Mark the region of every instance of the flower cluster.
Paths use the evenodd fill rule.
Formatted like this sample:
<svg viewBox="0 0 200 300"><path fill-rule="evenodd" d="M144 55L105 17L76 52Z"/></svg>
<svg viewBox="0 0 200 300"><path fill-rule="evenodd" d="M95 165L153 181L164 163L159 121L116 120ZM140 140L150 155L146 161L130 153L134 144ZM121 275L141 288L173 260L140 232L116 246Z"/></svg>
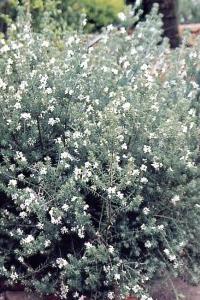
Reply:
<svg viewBox="0 0 200 300"><path fill-rule="evenodd" d="M155 276L159 270L171 269L176 274L183 272L188 265L188 257L196 257L198 253L200 212L198 195L199 189L198 103L199 91L198 77L200 53L198 46L191 49L183 46L173 52L169 50L167 41L160 43L160 20L155 11L143 22L138 24L132 37L123 29L108 28L94 47L89 47L82 35L69 35L63 42L63 49L58 49L48 36L33 34L27 25L15 33L16 38L1 42L0 55L0 190L0 275L11 283L20 282L29 288L46 294L57 293L63 298L84 299L88 296L97 299L114 299L116 288L122 296L134 294L143 299L150 299L144 288L149 280Z"/></svg>

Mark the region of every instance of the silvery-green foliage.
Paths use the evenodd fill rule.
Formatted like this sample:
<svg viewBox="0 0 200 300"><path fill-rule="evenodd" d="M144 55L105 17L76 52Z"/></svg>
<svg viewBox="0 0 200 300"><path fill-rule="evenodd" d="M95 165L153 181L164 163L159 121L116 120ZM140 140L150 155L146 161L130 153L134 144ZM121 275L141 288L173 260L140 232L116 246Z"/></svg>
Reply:
<svg viewBox="0 0 200 300"><path fill-rule="evenodd" d="M109 26L97 44L89 48L84 36L79 35L67 36L62 51L57 49L47 36L33 34L28 25L24 25L13 40L1 41L0 55L0 149L1 153L0 162L1 193L0 206L0 276L10 283L20 282L28 288L49 294L57 292L62 298L84 299L85 294L94 299L114 299L114 291L119 288L122 295L135 294L144 299L149 299L144 288L149 280L159 271L170 269L176 276L184 271L198 257L200 236L198 228L200 219L198 156L199 152L198 141L198 100L199 86L196 80L198 72L199 48L170 50L167 41L161 42L160 33L161 23L155 11L143 22L138 24L133 34L129 36L123 29L117 30Z"/></svg>
<svg viewBox="0 0 200 300"><path fill-rule="evenodd" d="M180 21L183 23L199 23L200 21L200 1L198 0L189 0L191 1L185 0L180 0L179 3L179 11Z"/></svg>

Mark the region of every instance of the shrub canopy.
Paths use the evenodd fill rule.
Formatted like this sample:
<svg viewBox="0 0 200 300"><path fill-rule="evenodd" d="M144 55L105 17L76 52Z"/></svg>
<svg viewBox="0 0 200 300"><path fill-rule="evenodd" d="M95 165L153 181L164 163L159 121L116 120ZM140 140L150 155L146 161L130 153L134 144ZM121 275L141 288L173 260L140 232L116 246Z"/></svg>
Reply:
<svg viewBox="0 0 200 300"><path fill-rule="evenodd" d="M199 252L199 225L200 219L198 154L199 117L199 86L197 80L200 56L199 47L189 49L184 46L174 51L170 51L167 42L160 43L161 25L160 19L154 10L147 20L137 25L132 37L123 29L117 30L110 26L104 31L98 44L88 49L84 35L69 35L63 42L63 49L59 50L48 36L33 33L27 24L21 23L8 41L1 40L0 57L0 190L0 276L9 283L20 282L28 288L47 294L57 293L63 298L72 297L82 299L86 295L95 299L114 299L114 291L119 288L121 295L135 294L147 300L146 283L160 271L170 269L176 276L188 269L197 276Z"/></svg>

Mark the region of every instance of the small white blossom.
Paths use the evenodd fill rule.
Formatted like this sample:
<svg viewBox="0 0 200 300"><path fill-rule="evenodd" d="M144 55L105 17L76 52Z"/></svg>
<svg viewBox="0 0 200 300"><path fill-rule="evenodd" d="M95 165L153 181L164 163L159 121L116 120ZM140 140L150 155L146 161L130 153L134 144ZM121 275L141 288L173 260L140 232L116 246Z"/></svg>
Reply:
<svg viewBox="0 0 200 300"><path fill-rule="evenodd" d="M149 240L145 242L145 247L147 248L151 248L152 246L152 244Z"/></svg>
<svg viewBox="0 0 200 300"><path fill-rule="evenodd" d="M116 273L114 276L114 279L117 280L115 281L120 280L120 274Z"/></svg>
<svg viewBox="0 0 200 300"><path fill-rule="evenodd" d="M18 180L12 179L10 180L8 185L14 187L16 187L17 183L17 181Z"/></svg>
<svg viewBox="0 0 200 300"><path fill-rule="evenodd" d="M65 204L62 206L62 208L66 213L69 209L69 205Z"/></svg>
<svg viewBox="0 0 200 300"><path fill-rule="evenodd" d="M148 179L146 177L142 177L140 181L140 182L145 184L148 183Z"/></svg>
<svg viewBox="0 0 200 300"><path fill-rule="evenodd" d="M22 244L28 244L32 243L35 239L32 235L28 235L26 238L22 239Z"/></svg>
<svg viewBox="0 0 200 300"><path fill-rule="evenodd" d="M40 169L40 175L46 175L47 174L47 170L46 167L44 167Z"/></svg>
<svg viewBox="0 0 200 300"><path fill-rule="evenodd" d="M156 170L158 170L163 166L162 163L156 162L154 162L150 165Z"/></svg>
<svg viewBox="0 0 200 300"><path fill-rule="evenodd" d="M146 215L148 215L150 211L150 209L148 207L144 207L146 208L143 208L143 213Z"/></svg>
<svg viewBox="0 0 200 300"><path fill-rule="evenodd" d="M31 114L29 113L21 113L21 119L27 120L31 119Z"/></svg>
<svg viewBox="0 0 200 300"><path fill-rule="evenodd" d="M118 17L121 21L125 21L126 20L126 16L123 12L119 12L121 13L118 13Z"/></svg>
<svg viewBox="0 0 200 300"><path fill-rule="evenodd" d="M89 249L93 248L94 247L90 242L86 242L85 245L86 248Z"/></svg>
<svg viewBox="0 0 200 300"><path fill-rule="evenodd" d="M147 170L147 166L143 164L142 164L140 168L140 170L146 172Z"/></svg>
<svg viewBox="0 0 200 300"><path fill-rule="evenodd" d="M129 102L125 102L122 106L122 107L125 112L130 110L131 104Z"/></svg>
<svg viewBox="0 0 200 300"><path fill-rule="evenodd" d="M69 230L64 226L61 228L61 233L63 234L68 233Z"/></svg>
<svg viewBox="0 0 200 300"><path fill-rule="evenodd" d="M151 147L150 146L144 145L143 149L144 153L151 153Z"/></svg>
<svg viewBox="0 0 200 300"><path fill-rule="evenodd" d="M38 229L43 229L44 228L44 224L40 222L38 223L36 224L38 225L36 225Z"/></svg>
<svg viewBox="0 0 200 300"><path fill-rule="evenodd" d="M25 177L25 175L21 173L22 174L20 174L17 176L20 181L23 181Z"/></svg>
<svg viewBox="0 0 200 300"><path fill-rule="evenodd" d="M171 200L172 204L174 205L178 204L176 203L180 201L180 196L179 195L175 195Z"/></svg>
<svg viewBox="0 0 200 300"><path fill-rule="evenodd" d="M114 247L110 245L108 249L108 252L112 254L114 253Z"/></svg>
<svg viewBox="0 0 200 300"><path fill-rule="evenodd" d="M56 264L57 264L59 269L61 269L67 266L68 265L68 261L67 263L66 259L61 258L57 258L56 260Z"/></svg>
<svg viewBox="0 0 200 300"><path fill-rule="evenodd" d="M107 190L109 199L113 194L117 193L116 192L116 187L109 187Z"/></svg>
<svg viewBox="0 0 200 300"><path fill-rule="evenodd" d="M43 47L44 47L48 48L49 46L49 41L45 40L44 40L41 45Z"/></svg>
<svg viewBox="0 0 200 300"><path fill-rule="evenodd" d="M51 245L51 241L49 240L45 240L44 244L45 248L49 247Z"/></svg>
<svg viewBox="0 0 200 300"><path fill-rule="evenodd" d="M114 292L108 292L108 295L107 296L109 300L114 300L115 298Z"/></svg>

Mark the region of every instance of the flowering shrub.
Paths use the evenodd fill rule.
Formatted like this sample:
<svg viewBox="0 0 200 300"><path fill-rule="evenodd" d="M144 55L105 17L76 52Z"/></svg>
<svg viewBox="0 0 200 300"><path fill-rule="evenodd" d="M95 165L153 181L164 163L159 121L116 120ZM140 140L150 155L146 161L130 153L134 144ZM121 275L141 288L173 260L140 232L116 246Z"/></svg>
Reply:
<svg viewBox="0 0 200 300"><path fill-rule="evenodd" d="M123 28L118 31L109 26L96 46L88 48L84 36L76 35L66 37L62 51L58 50L47 36L33 34L26 23L15 35L17 39L1 40L0 57L0 137L0 186L1 190L0 207L0 276L9 283L21 283L28 288L46 294L56 293L63 299L83 299L87 296L92 299L115 299L115 293L119 292L121 296L134 294L144 300L151 299L145 289L148 281L160 271L169 269L176 275L185 271L199 255L198 250L200 238L198 228L200 220L198 153L198 101L199 86L196 80L198 74L199 48L188 49L184 47L171 52L166 41L161 44L160 33L161 22L155 11L145 21L138 24L133 36L128 36ZM197 265L195 261L193 271Z"/></svg>

